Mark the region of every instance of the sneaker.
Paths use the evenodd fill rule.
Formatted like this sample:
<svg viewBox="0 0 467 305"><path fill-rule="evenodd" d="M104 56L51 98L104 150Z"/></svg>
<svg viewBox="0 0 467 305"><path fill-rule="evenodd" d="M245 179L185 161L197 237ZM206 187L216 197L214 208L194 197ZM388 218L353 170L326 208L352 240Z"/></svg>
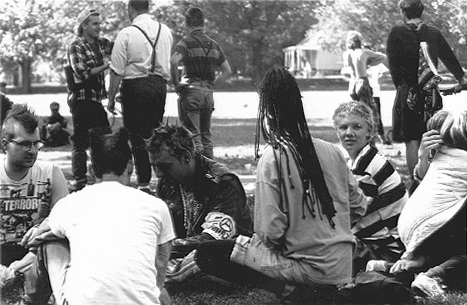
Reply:
<svg viewBox="0 0 467 305"><path fill-rule="evenodd" d="M12 268L1 265L0 266L0 288L2 288L2 289L14 283L16 279L19 274L13 269Z"/></svg>
<svg viewBox="0 0 467 305"><path fill-rule="evenodd" d="M436 277L431 278L427 276L423 273L419 273L416 277L414 281L412 282L411 287L414 295L424 297L434 297L440 295L444 295L445 291L442 287L440 279Z"/></svg>

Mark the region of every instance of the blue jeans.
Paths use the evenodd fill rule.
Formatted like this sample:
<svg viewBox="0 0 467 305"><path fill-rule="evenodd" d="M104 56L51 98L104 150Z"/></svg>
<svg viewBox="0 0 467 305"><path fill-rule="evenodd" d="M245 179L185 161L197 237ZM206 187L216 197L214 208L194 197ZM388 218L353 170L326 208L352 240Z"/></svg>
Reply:
<svg viewBox="0 0 467 305"><path fill-rule="evenodd" d="M211 138L211 119L214 108L213 90L207 87L205 87L190 85L182 89L178 101L179 118L183 125L194 134L198 134L200 135L193 138L197 150L207 157L213 160L213 146Z"/></svg>

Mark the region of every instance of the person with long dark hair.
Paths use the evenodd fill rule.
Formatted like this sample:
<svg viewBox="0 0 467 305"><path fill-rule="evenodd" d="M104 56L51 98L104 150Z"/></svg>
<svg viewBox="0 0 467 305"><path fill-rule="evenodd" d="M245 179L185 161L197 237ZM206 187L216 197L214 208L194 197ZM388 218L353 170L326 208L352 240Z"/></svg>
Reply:
<svg viewBox="0 0 467 305"><path fill-rule="evenodd" d="M322 288L336 289L338 285L344 285L352 281L352 257L356 245L350 228L366 211L366 201L339 148L332 144L312 137L309 132L307 122L303 111L302 98L297 82L288 70L280 67L268 71L260 86L259 93L260 97L255 146L257 157L259 156L260 131L267 143L258 164L255 193L254 216L254 227L255 233L252 238L240 236L233 241L213 241L200 245L195 259L201 270L209 274L240 283L248 281L267 282L276 283L268 287L283 301L290 301L302 296L296 285L305 284L307 292Z"/></svg>

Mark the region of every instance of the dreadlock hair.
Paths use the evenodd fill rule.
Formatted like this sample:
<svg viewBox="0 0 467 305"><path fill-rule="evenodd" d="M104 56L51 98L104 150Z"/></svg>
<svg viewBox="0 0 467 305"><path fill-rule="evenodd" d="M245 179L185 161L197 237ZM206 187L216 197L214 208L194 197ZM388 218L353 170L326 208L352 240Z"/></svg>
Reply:
<svg viewBox="0 0 467 305"><path fill-rule="evenodd" d="M132 158L132 153L128 143L129 139L129 135L128 131L125 127L121 127L114 135L102 129L90 129L90 146L92 166L95 174L97 178L102 178L103 175L112 173L120 177L124 172L128 163Z"/></svg>
<svg viewBox="0 0 467 305"><path fill-rule="evenodd" d="M289 162L290 158L285 147L289 148L293 158L296 163L300 173L300 178L303 184L303 195L302 208L303 218L305 218L305 206L311 214L315 218L315 204L326 215L331 226L335 227L332 219L335 215L336 211L334 207L332 198L325 182L323 172L311 137L303 110L302 97L297 83L295 79L286 68L273 68L267 72L260 85L259 90L260 99L257 119L255 145L255 159L259 157L260 130L266 142L280 152L280 157L285 156L288 166L288 177L291 181ZM281 162L277 162L279 170ZM283 177L280 169L279 175Z"/></svg>
<svg viewBox="0 0 467 305"><path fill-rule="evenodd" d="M170 149L173 155L180 160L183 160L185 156L192 156L196 154L196 149L193 140L194 135L184 126L171 125L167 124L163 125L153 130L152 136L150 138L147 142L146 149L151 153L157 153L166 148Z"/></svg>

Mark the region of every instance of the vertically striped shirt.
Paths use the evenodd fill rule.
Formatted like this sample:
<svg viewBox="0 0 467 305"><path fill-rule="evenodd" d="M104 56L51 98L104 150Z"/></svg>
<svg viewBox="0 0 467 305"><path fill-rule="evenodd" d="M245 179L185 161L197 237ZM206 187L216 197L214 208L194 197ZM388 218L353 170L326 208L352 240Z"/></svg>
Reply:
<svg viewBox="0 0 467 305"><path fill-rule="evenodd" d="M174 50L182 55L182 60L185 70L185 76L189 81L206 81L212 85L215 79L215 73L219 66L220 66L224 63L226 59L222 50L219 44L208 36L201 30L196 30L191 32L189 37L184 38L178 42Z"/></svg>
<svg viewBox="0 0 467 305"><path fill-rule="evenodd" d="M358 182L360 187L367 198L368 208L366 214L353 226L352 231L355 236L364 241L369 242L381 241L385 240L384 244L391 248L395 252L401 252L402 250L397 228L397 222L403 207L408 199L408 194L399 174L388 160L373 146L369 144L364 147L350 166L351 170Z"/></svg>

